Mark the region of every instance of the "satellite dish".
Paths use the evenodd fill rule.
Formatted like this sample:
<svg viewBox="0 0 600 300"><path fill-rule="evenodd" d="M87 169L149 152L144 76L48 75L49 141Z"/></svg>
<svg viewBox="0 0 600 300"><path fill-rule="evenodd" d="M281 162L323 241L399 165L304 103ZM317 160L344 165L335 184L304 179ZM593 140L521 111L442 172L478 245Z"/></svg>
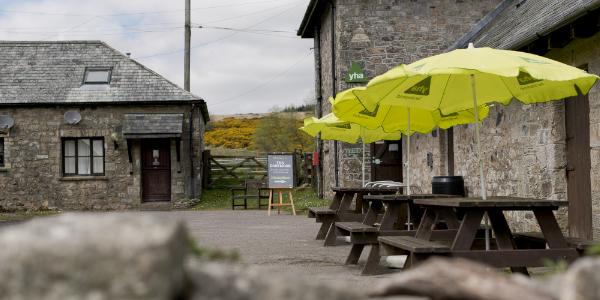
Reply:
<svg viewBox="0 0 600 300"><path fill-rule="evenodd" d="M70 110L64 114L64 119L67 124L73 125L78 124L81 120L81 116L79 112L78 111Z"/></svg>
<svg viewBox="0 0 600 300"><path fill-rule="evenodd" d="M14 119L11 117L7 115L0 115L0 130L4 129L4 130L12 128L14 125Z"/></svg>

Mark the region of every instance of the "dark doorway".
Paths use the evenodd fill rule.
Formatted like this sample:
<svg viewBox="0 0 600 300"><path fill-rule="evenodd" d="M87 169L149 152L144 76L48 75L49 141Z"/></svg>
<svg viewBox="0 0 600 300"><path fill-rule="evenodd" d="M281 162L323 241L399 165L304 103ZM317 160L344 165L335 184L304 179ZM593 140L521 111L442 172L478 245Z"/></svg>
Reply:
<svg viewBox="0 0 600 300"><path fill-rule="evenodd" d="M565 100L566 143L567 161L566 173L568 189L568 199L569 203L568 216L569 232L570 236L588 239L592 239L592 211L590 167L591 169L590 150L589 107L589 100L587 95L582 95Z"/></svg>
<svg viewBox="0 0 600 300"><path fill-rule="evenodd" d="M166 139L147 139L142 141L141 145L142 163L141 169L142 179L142 202L165 201L171 201L171 169L170 164L171 160L170 147L170 140Z"/></svg>
<svg viewBox="0 0 600 300"><path fill-rule="evenodd" d="M382 141L374 143L371 146L372 159L371 164L371 181L376 181L389 180L401 182L403 180L402 151L401 140L396 141Z"/></svg>

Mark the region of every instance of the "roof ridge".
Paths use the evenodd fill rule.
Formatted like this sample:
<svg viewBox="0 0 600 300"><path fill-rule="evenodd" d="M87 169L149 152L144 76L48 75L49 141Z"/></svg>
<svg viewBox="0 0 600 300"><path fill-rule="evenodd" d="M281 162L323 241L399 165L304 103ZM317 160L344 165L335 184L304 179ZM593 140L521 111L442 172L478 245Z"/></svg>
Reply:
<svg viewBox="0 0 600 300"><path fill-rule="evenodd" d="M104 42L105 41L99 41L102 45L108 48L123 57L136 64L145 70L160 78L160 79L165 81L175 87L179 89L185 94L187 94L192 97L196 98L200 100L203 100L203 98L194 94L189 91L186 91L185 89L166 78L134 59L126 55L120 51Z"/></svg>

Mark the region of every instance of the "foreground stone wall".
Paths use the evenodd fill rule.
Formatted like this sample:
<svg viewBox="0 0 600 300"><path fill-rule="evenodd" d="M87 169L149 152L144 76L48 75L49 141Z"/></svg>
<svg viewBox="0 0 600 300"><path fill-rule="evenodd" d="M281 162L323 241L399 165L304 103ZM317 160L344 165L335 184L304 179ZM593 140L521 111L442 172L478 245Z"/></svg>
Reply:
<svg viewBox="0 0 600 300"><path fill-rule="evenodd" d="M10 114L15 120L15 126L6 134L1 135L5 138L6 165L0 172L0 208L5 210L58 208L63 209L118 209L139 208L141 204L140 144L138 140L132 143L133 165L128 162L127 144L121 133L123 116L127 113L184 113L184 131L182 136L181 159L181 172L178 172L175 141L171 141L171 198L174 207L184 207L193 204L192 189L189 149L189 115L191 106L182 105L178 106L125 106L45 107L41 108L25 107L0 108L0 114ZM65 137L103 137L105 144L105 176L62 177L61 139ZM202 138L204 126L202 118L197 111L194 115L193 152L196 185L200 183ZM63 115L69 109L77 109L82 114L82 121L76 125L69 125L64 122ZM112 134L116 134L117 138L113 143ZM201 191L198 185L197 192Z"/></svg>
<svg viewBox="0 0 600 300"><path fill-rule="evenodd" d="M353 61L360 64L369 78L379 75L398 64L411 62L443 51L470 29L479 20L494 8L501 0L490 0L478 1L474 0L462 1L439 0L433 1L383 0L378 1L358 0L337 0L335 21L336 89L340 91L353 86L342 81ZM430 189L432 175L444 175L445 163L439 163L440 154L439 139L429 135L416 138L412 146L415 150L431 152L435 159L433 170L424 163L426 156L418 154L411 158L417 183L425 190ZM331 73L331 10L328 4L321 18L321 34L320 39L322 66L321 70L322 81L320 87L325 100L332 94ZM361 168L355 157L347 157L343 150L361 145L345 145L339 147L340 167L340 184L347 186L355 186L360 185ZM329 186L334 186L333 147L326 146L323 159L324 169L324 186L327 193ZM330 104L324 100L323 105L324 114L330 111Z"/></svg>

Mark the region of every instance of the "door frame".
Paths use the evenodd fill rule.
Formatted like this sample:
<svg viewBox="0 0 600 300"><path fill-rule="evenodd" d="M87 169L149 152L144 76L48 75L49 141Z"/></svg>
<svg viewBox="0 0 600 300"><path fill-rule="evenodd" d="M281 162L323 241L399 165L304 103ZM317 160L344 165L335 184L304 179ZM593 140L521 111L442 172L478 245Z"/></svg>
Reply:
<svg viewBox="0 0 600 300"><path fill-rule="evenodd" d="M587 239L591 239L593 234L592 208L591 179L590 130L589 114L590 110L589 103L589 96L580 94L578 96L564 100L565 116L565 148L567 163L565 169L565 173L567 184L568 216L569 236Z"/></svg>
<svg viewBox="0 0 600 300"><path fill-rule="evenodd" d="M155 139L141 139L140 144L140 193L141 203L164 202L172 202L172 168L171 139L167 138L157 138ZM168 200L149 200L149 201L145 199L144 188L144 151L146 147L150 147L158 143L164 143L168 152L168 190Z"/></svg>

